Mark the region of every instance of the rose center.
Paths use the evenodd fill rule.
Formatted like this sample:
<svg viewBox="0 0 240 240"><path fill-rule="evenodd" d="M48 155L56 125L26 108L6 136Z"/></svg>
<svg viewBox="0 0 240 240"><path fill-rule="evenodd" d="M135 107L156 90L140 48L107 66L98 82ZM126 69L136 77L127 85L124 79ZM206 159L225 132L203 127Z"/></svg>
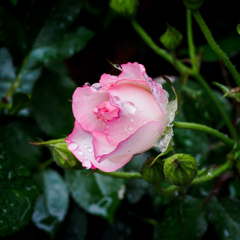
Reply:
<svg viewBox="0 0 240 240"><path fill-rule="evenodd" d="M93 113L98 117L96 118L100 119L105 122L109 121L113 118L118 117L119 108L118 110L118 108L111 105L110 104L109 102L102 102L94 108Z"/></svg>

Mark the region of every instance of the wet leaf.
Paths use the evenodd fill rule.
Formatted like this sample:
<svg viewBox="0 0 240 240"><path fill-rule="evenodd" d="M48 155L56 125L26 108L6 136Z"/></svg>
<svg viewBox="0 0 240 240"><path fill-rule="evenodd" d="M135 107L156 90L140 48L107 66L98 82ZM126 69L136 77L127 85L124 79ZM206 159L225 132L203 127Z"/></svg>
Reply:
<svg viewBox="0 0 240 240"><path fill-rule="evenodd" d="M8 146L1 136L0 145L0 181L1 179L0 190L1 193L0 198L0 236L3 236L11 234L17 231L27 224L31 218L36 198L40 194L40 189L33 179L31 177L31 173L20 160L19 155L11 151L11 146Z"/></svg>
<svg viewBox="0 0 240 240"><path fill-rule="evenodd" d="M176 238L180 240L184 240L188 239L195 240L201 239L207 229L206 211L203 204L203 200L193 198L188 196L183 203L179 201L175 202L171 205L169 205L163 217L159 223L155 228L154 235L154 240L160 239L163 240L171 240Z"/></svg>
<svg viewBox="0 0 240 240"><path fill-rule="evenodd" d="M120 202L119 193L121 187L124 183L124 179L113 179L112 177L106 176L96 173L88 175L89 171L65 170L65 175L68 186L72 196L76 203L77 203L86 211L92 214L101 216L111 222L112 222L114 218L114 214Z"/></svg>
<svg viewBox="0 0 240 240"><path fill-rule="evenodd" d="M240 238L240 227L239 229L240 221L240 217L239 213L240 207L240 201L237 199L226 198L218 199L214 197L213 197L208 204L209 215L208 216L209 220L214 226L217 232L222 240L239 240Z"/></svg>
<svg viewBox="0 0 240 240"><path fill-rule="evenodd" d="M67 212L69 199L68 196L68 192L65 183L59 173L53 170L48 169L41 172L39 177L40 179L40 183L43 189L43 193L38 197L32 218L34 223L38 228L43 230L50 234L51 237L53 238L62 221L63 221Z"/></svg>
<svg viewBox="0 0 240 240"><path fill-rule="evenodd" d="M31 56L38 60L39 61L46 63L50 60L56 59L64 59L69 57L81 50L85 47L88 42L93 36L93 32L84 27L79 27L73 32L68 33L64 34L64 36L53 43L48 45L40 45L36 48L33 51Z"/></svg>
<svg viewBox="0 0 240 240"><path fill-rule="evenodd" d="M61 138L68 135L72 131L74 122L70 100L75 89L76 85L68 78L64 76L60 76L47 70L46 69L36 83L33 90L32 104L34 116L42 131L54 138Z"/></svg>

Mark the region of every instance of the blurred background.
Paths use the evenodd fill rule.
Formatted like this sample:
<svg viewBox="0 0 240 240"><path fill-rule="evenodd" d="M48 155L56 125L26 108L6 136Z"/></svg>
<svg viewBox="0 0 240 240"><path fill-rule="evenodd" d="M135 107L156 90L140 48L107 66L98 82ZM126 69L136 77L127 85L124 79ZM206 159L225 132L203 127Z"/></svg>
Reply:
<svg viewBox="0 0 240 240"><path fill-rule="evenodd" d="M120 64L135 61L144 65L149 76L153 78L163 75L178 76L178 72L167 62L151 50L134 30L128 19L118 15L110 9L108 0L54 0L50 1L40 0L0 0L0 73L1 120L1 141L5 147L0 149L9 153L10 158L0 158L3 161L8 162L8 168L14 169L18 157L32 173L36 173L39 169L51 156L48 149L33 146L29 147L29 142L34 140L38 137L47 140L53 138L59 138L71 133L73 125L71 106L67 99L70 99L75 88L87 82L92 84L99 81L101 74L107 73L116 75L120 73L108 63L107 59L113 63ZM102 240L115 239L113 240L139 239L146 235L148 239L179 239L177 238L161 238L160 230L154 230L157 223L154 219L164 220L164 215L169 208L174 207L177 200L173 197L167 199L160 195L156 196L152 187L145 182L132 180L126 184L127 188L127 196L123 201L119 202L111 214L105 218L89 213L70 197L65 206L67 213L55 224L55 218L48 217L42 226L37 219L29 220L34 210L34 200L31 206L28 219L17 216L16 226L21 226L16 233L14 229L10 230L13 234L1 238L5 240L28 239L87 240L97 238ZM186 9L181 1L166 1L140 0L137 10L136 19L157 44L163 47L158 38L166 31L166 24L170 24L182 33L183 40L177 51L178 58L188 60L186 29ZM234 0L224 1L205 1L200 10L215 39L230 56L234 65L239 69L240 55L240 39L236 29L240 21L239 9ZM234 82L223 65L209 48L198 26L193 19L194 40L197 50L202 58L201 72L213 89L218 89L210 82L215 81L228 85ZM207 163L216 162L221 163L225 161L226 150L224 146L215 156L208 152L213 140L201 134L190 134L186 132L175 139L180 151L187 151L198 157L199 164L203 167ZM201 119L195 116L194 105L190 105L183 111L187 120L206 123L211 126L223 127L218 115L207 114L206 119ZM210 222L208 227L201 217L199 224L204 228L199 235L190 234L189 239L207 239L214 235L215 239L226 239L218 236L217 231L213 226L214 221ZM7 92L16 77L22 78L16 92L23 92L32 95L31 99L25 95L18 96L20 100L25 99L22 106L16 106L12 98L13 92ZM21 189L12 179L8 173L8 177L2 177L2 185L0 189L0 206L1 204L1 193L5 197L10 181L12 188ZM204 186L192 192L195 197L206 197L214 185L213 181L209 186ZM136 158L138 170L146 157L153 153L147 153ZM51 169L64 177L64 170L52 163ZM223 183L219 195L229 196L229 189ZM5 222L9 212L1 211L0 224ZM224 102L227 110L231 115L230 104ZM192 139L191 149L185 139ZM132 170L134 166L128 165L125 170ZM205 102L202 108L206 109L209 103ZM190 103L194 97L184 99ZM193 85L194 90L198 90L198 85ZM115 185L115 178L109 182ZM65 81L66 76L73 81ZM39 193L34 193L35 200ZM114 214L114 221L109 221ZM232 196L240 196L235 192ZM44 204L37 209L40 211ZM176 236L180 231L176 230Z"/></svg>

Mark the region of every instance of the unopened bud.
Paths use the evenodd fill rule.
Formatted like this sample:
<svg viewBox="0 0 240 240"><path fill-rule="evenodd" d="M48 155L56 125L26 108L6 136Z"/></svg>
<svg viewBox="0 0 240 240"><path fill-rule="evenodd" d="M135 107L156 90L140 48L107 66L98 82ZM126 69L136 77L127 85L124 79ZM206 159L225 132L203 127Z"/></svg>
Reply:
<svg viewBox="0 0 240 240"><path fill-rule="evenodd" d="M173 27L169 25L167 25L167 29L166 31L160 38L161 43L163 44L166 49L170 50L174 50L178 47L182 40L182 34L177 30Z"/></svg>
<svg viewBox="0 0 240 240"><path fill-rule="evenodd" d="M81 162L70 152L67 146L65 139L57 139L55 140L51 140L44 142L32 142L33 145L43 145L49 148L51 152L53 159L56 163L59 166L65 169L83 169Z"/></svg>
<svg viewBox="0 0 240 240"><path fill-rule="evenodd" d="M204 1L205 0L183 0L183 2L186 8L192 11L195 11L199 9L202 5Z"/></svg>
<svg viewBox="0 0 240 240"><path fill-rule="evenodd" d="M163 164L161 161L157 161L152 164L152 158L148 158L143 164L142 166L141 173L144 180L149 183L155 185L159 183L164 180L165 176L164 178L163 168Z"/></svg>
<svg viewBox="0 0 240 240"><path fill-rule="evenodd" d="M110 7L118 14L122 16L127 18L132 19L135 17L137 10L138 4L139 4L138 0L111 0L110 3Z"/></svg>
<svg viewBox="0 0 240 240"><path fill-rule="evenodd" d="M196 161L195 158L188 154L184 154L180 153L182 154L176 154L164 160L164 173L167 180L175 185L179 186L183 186L188 184L192 182L192 180L196 177L197 173L197 170L198 166Z"/></svg>

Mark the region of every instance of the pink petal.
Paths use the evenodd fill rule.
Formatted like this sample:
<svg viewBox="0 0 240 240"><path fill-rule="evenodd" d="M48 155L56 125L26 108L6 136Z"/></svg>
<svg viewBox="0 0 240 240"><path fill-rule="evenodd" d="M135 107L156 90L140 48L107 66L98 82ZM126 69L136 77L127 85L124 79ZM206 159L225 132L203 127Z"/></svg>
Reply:
<svg viewBox="0 0 240 240"><path fill-rule="evenodd" d="M68 144L68 148L76 157L79 160L86 166L91 166L91 168L94 168L94 165L90 164L93 161L94 157L94 153L92 144L92 140L93 138L90 132L84 130L81 126L76 120L75 122L73 132L69 135L67 139L65 139Z"/></svg>
<svg viewBox="0 0 240 240"><path fill-rule="evenodd" d="M117 158L106 159L101 163L95 160L94 153L94 151L92 143L93 138L92 134L84 130L81 126L76 120L75 123L73 131L68 137L66 141L68 144L68 148L76 157L82 164L85 167L95 169L93 168L97 168L105 172L110 172L115 171L120 168L124 165L129 161L131 160L132 156L133 155L128 155L119 157L116 159Z"/></svg>
<svg viewBox="0 0 240 240"><path fill-rule="evenodd" d="M105 133L107 137L107 141L111 144L116 146L120 142L127 138L128 136L132 134L140 127L148 122L154 121L161 122L162 126L165 128L168 122L167 115L163 115L158 106L151 93L139 87L129 84L120 84L122 85L117 85L109 89L108 93L109 95L109 100L110 104L119 108L119 118L114 118L110 121L106 122L105 129Z"/></svg>
<svg viewBox="0 0 240 240"><path fill-rule="evenodd" d="M97 105L101 103L102 102L108 101L108 95L106 91L99 91L92 93L91 92L90 87L78 87L75 91L73 95L73 101L72 105L73 113L75 118L81 125L84 129L91 132L94 131L103 131L104 129L105 124L102 120L97 118L93 111Z"/></svg>
<svg viewBox="0 0 240 240"><path fill-rule="evenodd" d="M149 149L154 146L166 128L163 126L158 122L151 121L153 122L149 122L141 127L133 134L123 141L119 143L115 150L108 154L102 156L99 160L100 164L104 163L106 158L107 159L112 159L112 161L117 161L118 158L122 158L125 156L130 156L139 153L141 153Z"/></svg>

